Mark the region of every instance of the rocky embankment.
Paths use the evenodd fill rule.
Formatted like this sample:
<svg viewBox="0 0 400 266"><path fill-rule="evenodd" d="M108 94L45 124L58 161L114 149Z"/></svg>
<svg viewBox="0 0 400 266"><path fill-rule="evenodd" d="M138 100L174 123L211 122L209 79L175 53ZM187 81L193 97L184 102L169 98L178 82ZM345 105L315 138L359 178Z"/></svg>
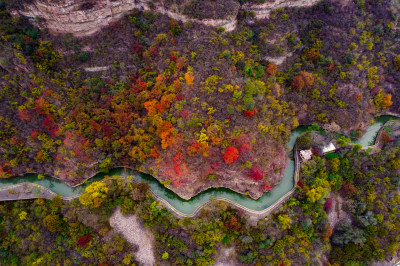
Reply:
<svg viewBox="0 0 400 266"><path fill-rule="evenodd" d="M237 23L236 16L218 19L196 19L180 13L176 12L174 8L166 7L163 1L160 1L155 4L147 0L101 0L97 1L79 0L45 1L47 0L34 0L32 3L24 5L24 9L10 11L14 15L23 15L35 21L42 27L47 28L54 33L71 33L77 37L82 36L87 36L95 33L104 27L116 22L134 9L147 10L163 14L180 21L184 23L190 21L214 27L223 27L228 32L235 29ZM272 10L287 7L307 7L315 4L321 0L276 0L259 5L244 5L240 7L254 12L257 19L268 18ZM239 13L239 6L232 6L235 10L234 14Z"/></svg>

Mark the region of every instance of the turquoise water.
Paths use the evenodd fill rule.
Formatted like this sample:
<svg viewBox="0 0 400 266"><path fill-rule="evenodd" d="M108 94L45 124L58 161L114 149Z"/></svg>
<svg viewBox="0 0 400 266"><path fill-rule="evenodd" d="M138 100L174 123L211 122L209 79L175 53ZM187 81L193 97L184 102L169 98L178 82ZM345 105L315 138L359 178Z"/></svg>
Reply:
<svg viewBox="0 0 400 266"><path fill-rule="evenodd" d="M24 182L30 182L47 188L54 192L59 194L64 197L68 197L78 195L83 191L86 186L95 181L99 181L103 179L105 175L113 176L114 175L120 175L124 177L132 176L134 180L148 183L154 194L163 199L180 212L189 215L193 213L199 206L213 198L226 198L242 206L255 211L260 211L269 207L293 188L294 184L294 173L295 165L292 154L296 138L302 134L306 129L305 125L293 130L288 144L290 161L284 172L281 182L272 190L256 200L250 198L224 188L212 188L200 193L189 200L184 200L163 185L156 179L152 176L128 169L118 168L112 170L106 174L98 174L83 184L77 187L71 187L53 178L46 177L42 180L38 180L36 174L28 174L22 177L0 180L0 188ZM400 119L389 116L382 116L377 119L375 124L371 125L364 136L360 140L353 142L367 147L375 138L377 133L382 125L391 119L400 120Z"/></svg>
<svg viewBox="0 0 400 266"><path fill-rule="evenodd" d="M395 120L400 121L400 118L386 115L382 116L378 117L380 118L375 119L375 123L369 126L369 127L363 136L358 140L352 142L355 144L359 144L363 146L363 147L373 145L378 132L383 125L387 122L391 120Z"/></svg>

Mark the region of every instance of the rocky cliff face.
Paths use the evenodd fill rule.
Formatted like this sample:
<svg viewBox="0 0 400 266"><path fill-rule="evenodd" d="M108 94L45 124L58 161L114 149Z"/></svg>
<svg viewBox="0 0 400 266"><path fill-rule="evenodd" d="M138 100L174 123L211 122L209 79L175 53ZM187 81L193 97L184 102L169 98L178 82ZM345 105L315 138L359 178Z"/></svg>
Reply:
<svg viewBox="0 0 400 266"><path fill-rule="evenodd" d="M175 11L180 9L170 5L166 6L164 2L160 1L155 4L148 0L99 0L95 1L81 0L62 0L57 2L42 0L35 0L33 3L25 4L24 9L11 11L13 15L23 15L33 19L41 18L44 22L39 24L54 33L71 33L77 37L90 35L98 31L103 27L107 26L115 22L136 8L142 10L151 10L163 14L180 21L185 22L191 21L214 27L223 27L227 31L231 31L235 29L236 25L236 15L231 15L225 18L215 19L196 19ZM320 0L277 0L260 5L244 5L242 8L255 12L256 18L267 18L272 10L285 7L304 7L313 5ZM239 5L232 5L230 14L236 14L239 10Z"/></svg>

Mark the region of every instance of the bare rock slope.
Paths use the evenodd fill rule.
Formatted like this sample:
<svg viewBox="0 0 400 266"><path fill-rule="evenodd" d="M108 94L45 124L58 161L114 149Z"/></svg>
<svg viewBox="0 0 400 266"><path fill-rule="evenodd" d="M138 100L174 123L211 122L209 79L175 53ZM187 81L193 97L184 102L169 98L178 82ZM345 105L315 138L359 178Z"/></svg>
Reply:
<svg viewBox="0 0 400 266"><path fill-rule="evenodd" d="M235 29L237 21L236 16L240 8L239 4L233 2L226 17L212 18L193 18L192 16L181 13L179 5L166 5L165 1L160 1L155 4L147 0L100 0L96 1L80 0L63 0L56 2L52 2L44 0L35 0L29 4L25 4L24 9L11 11L13 15L23 15L33 19L41 18L44 22L40 25L47 28L54 33L71 33L77 36L86 36L97 32L102 28L111 24L117 21L134 9L147 10L163 14L180 21L185 22L191 21L209 26L218 27L223 27L227 31L231 31ZM319 0L277 0L267 2L261 5L244 5L242 8L255 12L255 18L267 18L272 10L287 7L306 7L316 4Z"/></svg>

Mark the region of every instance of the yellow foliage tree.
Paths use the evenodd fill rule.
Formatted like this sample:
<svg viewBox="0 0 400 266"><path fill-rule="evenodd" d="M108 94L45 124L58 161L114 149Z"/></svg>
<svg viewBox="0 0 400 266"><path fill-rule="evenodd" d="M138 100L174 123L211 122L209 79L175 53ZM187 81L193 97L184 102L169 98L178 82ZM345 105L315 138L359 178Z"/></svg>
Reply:
<svg viewBox="0 0 400 266"><path fill-rule="evenodd" d="M326 190L322 187L315 187L317 188L313 188L308 191L307 190L306 196L307 194L307 198L310 202L314 203L316 202L326 195Z"/></svg>
<svg viewBox="0 0 400 266"><path fill-rule="evenodd" d="M278 222L281 226L281 229L284 230L290 228L291 222L292 224L292 219L286 214L281 214L276 218L278 218Z"/></svg>
<svg viewBox="0 0 400 266"><path fill-rule="evenodd" d="M97 208L101 206L101 204L106 197L107 197L108 189L104 183L100 182L94 182L88 186L85 190L85 193L79 197L79 200L82 205L89 207Z"/></svg>

